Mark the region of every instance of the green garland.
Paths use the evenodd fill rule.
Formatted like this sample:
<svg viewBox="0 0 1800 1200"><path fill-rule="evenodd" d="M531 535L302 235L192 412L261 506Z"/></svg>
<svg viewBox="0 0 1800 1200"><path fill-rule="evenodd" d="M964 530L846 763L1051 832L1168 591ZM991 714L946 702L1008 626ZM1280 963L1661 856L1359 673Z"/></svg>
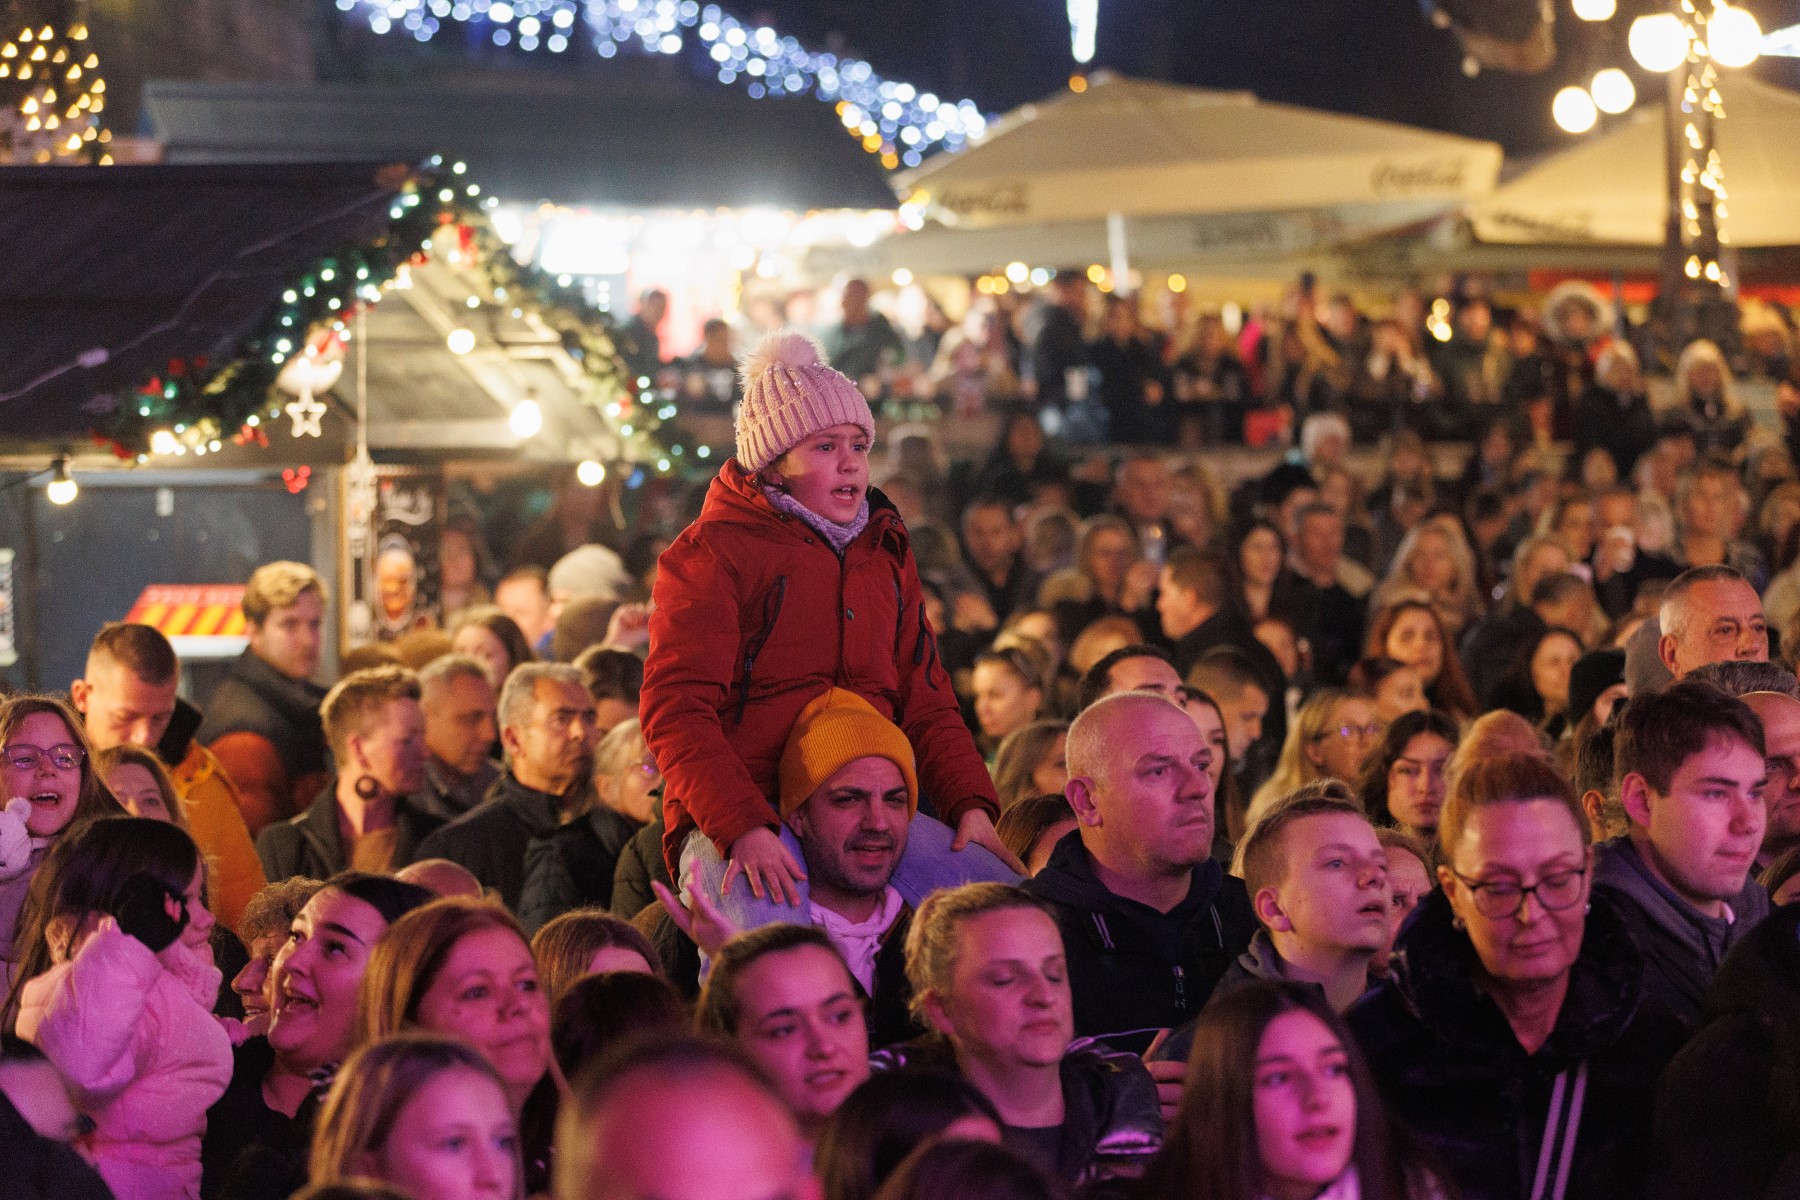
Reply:
<svg viewBox="0 0 1800 1200"><path fill-rule="evenodd" d="M390 208L388 225L371 242L341 246L295 277L228 361L176 360L127 395L93 429L94 438L123 459L141 461L172 446L201 455L221 449L222 439L267 444L262 422L281 413L285 400L274 388L284 363L322 329L345 329L359 306L376 303L403 267L430 258L434 238L449 225L497 304L534 317L560 336L564 350L582 367L579 394L618 438L624 459L667 473L685 450L664 445L661 428L676 408L638 391L615 352L610 322L575 289L533 267L520 266L485 216L479 187L466 179L465 165L434 158L409 175Z"/></svg>

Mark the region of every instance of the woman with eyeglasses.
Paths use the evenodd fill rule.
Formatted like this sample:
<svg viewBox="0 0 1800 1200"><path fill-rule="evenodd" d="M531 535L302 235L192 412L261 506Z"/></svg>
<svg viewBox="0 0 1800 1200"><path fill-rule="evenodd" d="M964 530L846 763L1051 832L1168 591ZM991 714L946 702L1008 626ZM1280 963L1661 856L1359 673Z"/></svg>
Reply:
<svg viewBox="0 0 1800 1200"><path fill-rule="evenodd" d="M1296 715L1272 775L1254 794L1246 820L1252 823L1282 797L1319 778L1335 778L1351 783L1358 777L1370 747L1379 739L1382 729L1371 700L1337 689L1322 689L1309 698Z"/></svg>
<svg viewBox="0 0 1800 1200"><path fill-rule="evenodd" d="M1635 1197L1643 1195L1657 1077L1682 1041L1681 1026L1644 986L1645 962L1603 893L1590 892L1593 860L1587 821L1571 786L1546 763L1530 756L1504 755L1479 761L1459 774L1438 825L1440 889L1424 900L1401 933L1388 979L1350 1011L1348 1019L1392 1112L1421 1136L1466 1200L1496 1200Z"/></svg>
<svg viewBox="0 0 1800 1200"><path fill-rule="evenodd" d="M95 770L81 719L61 701L49 696L23 695L0 702L0 780L6 789L0 796L0 809L16 798L27 801L26 828L33 842L25 872L0 884L0 971L9 978L16 961L14 935L33 877L60 837L71 828L101 816L126 814Z"/></svg>

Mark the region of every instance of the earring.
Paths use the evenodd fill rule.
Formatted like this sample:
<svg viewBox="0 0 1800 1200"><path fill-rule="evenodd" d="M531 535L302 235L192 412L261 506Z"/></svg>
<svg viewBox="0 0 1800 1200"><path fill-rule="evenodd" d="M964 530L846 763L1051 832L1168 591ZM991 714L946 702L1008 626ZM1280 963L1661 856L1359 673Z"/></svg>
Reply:
<svg viewBox="0 0 1800 1200"><path fill-rule="evenodd" d="M1466 929L1466 923L1461 916L1453 916L1451 923L1454 929L1461 931Z"/></svg>
<svg viewBox="0 0 1800 1200"><path fill-rule="evenodd" d="M354 785L354 789L357 795L366 801L372 801L381 794L381 785L372 777L364 775L358 777Z"/></svg>

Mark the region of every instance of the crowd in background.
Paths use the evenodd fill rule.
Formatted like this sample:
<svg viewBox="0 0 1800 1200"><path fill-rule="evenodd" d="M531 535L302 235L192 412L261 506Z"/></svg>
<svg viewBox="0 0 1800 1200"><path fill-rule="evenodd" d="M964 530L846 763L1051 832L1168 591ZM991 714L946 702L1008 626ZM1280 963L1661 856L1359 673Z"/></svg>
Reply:
<svg viewBox="0 0 1800 1200"><path fill-rule="evenodd" d="M1800 629L1800 428L1757 430L1734 396L1740 366L1704 342L1681 352L1672 403L1650 410L1630 338L1552 306L1557 334L1468 298L1454 311L1369 324L1335 297L1279 326L1276 360L1209 325L1200 356L1170 353L1109 297L1101 342L1082 342L1071 281L1004 362L1019 384L984 460L949 464L927 428L875 445L875 416L852 381L915 352L854 327L825 337L768 342L737 376L738 451L705 492L625 527L573 485L499 557L473 521L452 524L441 552L444 621L350 653L322 687L327 585L303 563L265 564L245 589L250 647L200 709L184 698L174 647L147 625L107 624L66 696L13 696L0 705L0 948L8 976L0 1128L21 1193L139 1197L665 1197L676 1200L1124 1197L1675 1197L1795 1195L1800 980ZM1291 418L1291 451L1263 475L1224 481L1186 446L1241 437L1272 403ZM1075 456L1062 438L1091 396L1095 426L1141 446ZM1359 471L1353 446L1380 438L1379 472ZM1455 468L1436 439L1473 434Z"/></svg>

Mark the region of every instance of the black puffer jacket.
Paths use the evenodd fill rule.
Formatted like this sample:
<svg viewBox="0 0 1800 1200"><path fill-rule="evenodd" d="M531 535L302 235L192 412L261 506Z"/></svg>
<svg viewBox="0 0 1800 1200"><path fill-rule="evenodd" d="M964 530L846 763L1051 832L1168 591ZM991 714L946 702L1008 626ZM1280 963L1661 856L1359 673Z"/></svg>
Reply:
<svg viewBox="0 0 1800 1200"><path fill-rule="evenodd" d="M533 838L527 846L518 917L530 934L558 915L582 907L609 908L612 899L616 867L623 848L641 828L624 815L599 805L586 814L548 834Z"/></svg>
<svg viewBox="0 0 1800 1200"><path fill-rule="evenodd" d="M1111 1051L1098 1043L1077 1041L1066 1053L1059 1068L1065 1111L1055 1171L1072 1186L1084 1189L1110 1179L1129 1179L1140 1175L1163 1143L1164 1127L1155 1084L1137 1056ZM942 1035L932 1034L877 1052L871 1060L875 1070L914 1068L959 1074L952 1046Z"/></svg>
<svg viewBox="0 0 1800 1200"><path fill-rule="evenodd" d="M1025 891L1051 904L1061 932L1068 961L1077 1034L1103 1040L1115 1048L1141 1054L1159 1030L1178 1027L1198 1015L1221 977L1249 944L1257 926L1243 883L1210 858L1195 867L1189 897L1167 914L1110 892L1096 877L1092 858L1075 831L1060 840L1043 872L1021 884Z"/></svg>
<svg viewBox="0 0 1800 1200"><path fill-rule="evenodd" d="M253 733L269 741L292 780L328 769L328 751L318 710L327 690L307 680L296 680L284 675L247 648L232 664L226 676L208 699L197 739L208 746L229 733Z"/></svg>
<svg viewBox="0 0 1800 1200"><path fill-rule="evenodd" d="M1419 1134L1467 1200L1528 1200L1540 1169L1547 1171L1543 1200L1636 1200L1645 1194L1655 1082L1683 1039L1681 1025L1646 989L1644 962L1603 893L1595 891L1583 943L1555 1029L1537 1053L1526 1054L1498 1006L1475 982L1480 963L1467 935L1453 927L1451 907L1441 892L1430 895L1403 931L1390 978L1346 1015L1393 1113Z"/></svg>
<svg viewBox="0 0 1800 1200"><path fill-rule="evenodd" d="M1775 911L1731 952L1718 972L1707 1002L1708 1021L1670 1064L1663 1078L1656 1111L1651 1200L1710 1200L1714 1197L1800 1200L1800 904L1789 904Z"/></svg>
<svg viewBox="0 0 1800 1200"><path fill-rule="evenodd" d="M610 908L613 913L627 919L632 918L656 900L650 884L658 880L673 890L674 885L662 853L664 823L660 812L649 824L635 834L621 850L614 872Z"/></svg>

